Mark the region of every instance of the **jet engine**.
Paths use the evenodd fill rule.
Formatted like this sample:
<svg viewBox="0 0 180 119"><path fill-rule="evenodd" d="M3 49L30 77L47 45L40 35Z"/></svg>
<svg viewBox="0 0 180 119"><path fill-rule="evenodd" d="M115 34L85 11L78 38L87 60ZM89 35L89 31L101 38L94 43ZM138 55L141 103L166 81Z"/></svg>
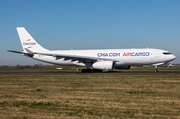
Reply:
<svg viewBox="0 0 180 119"><path fill-rule="evenodd" d="M124 69L122 70L126 69L130 69L131 66L129 65L125 65L123 66L115 66L115 69Z"/></svg>
<svg viewBox="0 0 180 119"><path fill-rule="evenodd" d="M112 61L98 61L100 62L95 62L92 66L93 69L102 70L110 70L114 69L115 65L114 67L115 63Z"/></svg>

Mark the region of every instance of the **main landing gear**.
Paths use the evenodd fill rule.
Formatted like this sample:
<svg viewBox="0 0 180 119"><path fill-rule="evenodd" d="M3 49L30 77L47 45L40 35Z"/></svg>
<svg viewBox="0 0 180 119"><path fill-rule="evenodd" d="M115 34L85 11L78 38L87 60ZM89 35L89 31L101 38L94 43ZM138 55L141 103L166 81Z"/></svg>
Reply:
<svg viewBox="0 0 180 119"><path fill-rule="evenodd" d="M155 66L154 71L154 72L158 72L157 66Z"/></svg>
<svg viewBox="0 0 180 119"><path fill-rule="evenodd" d="M82 69L81 72L84 73L91 73L92 71L92 69Z"/></svg>
<svg viewBox="0 0 180 119"><path fill-rule="evenodd" d="M81 72L84 73L88 73L99 72L103 72L103 70L99 70L93 69L94 70L90 69L82 69Z"/></svg>

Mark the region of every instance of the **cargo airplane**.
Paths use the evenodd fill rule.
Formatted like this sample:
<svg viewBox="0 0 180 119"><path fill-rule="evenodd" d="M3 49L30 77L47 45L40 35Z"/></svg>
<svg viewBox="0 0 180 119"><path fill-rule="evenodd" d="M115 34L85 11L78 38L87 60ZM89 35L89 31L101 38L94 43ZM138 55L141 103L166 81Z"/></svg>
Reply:
<svg viewBox="0 0 180 119"><path fill-rule="evenodd" d="M90 50L55 50L51 51L42 47L26 30L24 27L17 27L17 31L22 45L23 51L21 51L7 50L7 51L24 55L37 60L53 64L60 65L81 66L87 68L81 70L82 73L89 72L102 72L103 70L124 69L130 69L131 66L136 65L150 65L155 67L154 72L157 72L157 66L171 61L175 59L176 57L168 51L159 49L148 49L150 48L142 49L112 49Z"/></svg>

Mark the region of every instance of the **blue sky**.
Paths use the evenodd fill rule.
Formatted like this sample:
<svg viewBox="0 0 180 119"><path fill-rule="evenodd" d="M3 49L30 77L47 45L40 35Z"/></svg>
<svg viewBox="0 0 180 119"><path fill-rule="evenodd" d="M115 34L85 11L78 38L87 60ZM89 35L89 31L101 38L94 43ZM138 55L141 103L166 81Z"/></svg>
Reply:
<svg viewBox="0 0 180 119"><path fill-rule="evenodd" d="M171 63L180 63L180 6L180 0L50 0L1 0L0 3L0 55L0 65L15 65L19 64L24 65L43 63L17 54L6 52L6 50L13 50L22 51L22 49L16 29L16 27L25 27L28 32L44 47L51 50L59 49L63 50L74 49L106 49L137 48L155 48L168 50L178 57Z"/></svg>

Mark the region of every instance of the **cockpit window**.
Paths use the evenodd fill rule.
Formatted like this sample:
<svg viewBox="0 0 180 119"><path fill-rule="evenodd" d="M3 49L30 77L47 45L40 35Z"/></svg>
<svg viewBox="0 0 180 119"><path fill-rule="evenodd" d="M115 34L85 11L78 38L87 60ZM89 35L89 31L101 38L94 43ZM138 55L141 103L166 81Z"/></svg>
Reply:
<svg viewBox="0 0 180 119"><path fill-rule="evenodd" d="M163 52L164 55L168 55L172 53L169 52Z"/></svg>

